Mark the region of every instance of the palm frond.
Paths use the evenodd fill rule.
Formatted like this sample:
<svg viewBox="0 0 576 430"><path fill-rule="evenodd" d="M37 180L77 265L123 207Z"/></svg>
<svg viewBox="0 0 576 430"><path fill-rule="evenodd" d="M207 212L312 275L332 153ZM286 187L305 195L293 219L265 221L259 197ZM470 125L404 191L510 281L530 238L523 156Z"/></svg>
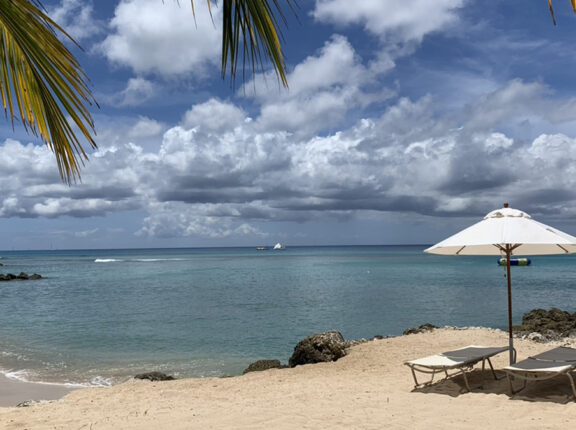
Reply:
<svg viewBox="0 0 576 430"><path fill-rule="evenodd" d="M80 167L88 157L80 140L73 128L75 125L91 147L96 148L94 124L88 106L96 103L87 84L88 80L80 65L73 55L57 37L57 32L73 40L65 31L40 9L37 0L0 0L0 93L5 112L14 125L15 120L21 121L26 130L39 137L55 154L62 179L69 183L80 178Z"/></svg>
<svg viewBox="0 0 576 430"><path fill-rule="evenodd" d="M286 87L288 86L286 71L285 58L281 43L282 35L279 27L280 21L285 24L286 20L279 0L223 0L223 31L221 68L223 78L229 72L233 82L237 76L239 57L242 56L242 74L246 72L246 62L248 62L253 74L258 70L263 70L265 61L270 61L280 82ZM295 0L285 0L286 4L293 10L295 5ZM207 0L209 8L212 0ZM194 8L194 0L191 1Z"/></svg>
<svg viewBox="0 0 576 430"><path fill-rule="evenodd" d="M552 0L548 0L548 4L549 8L553 23L555 25L557 24ZM576 14L576 0L570 0L573 10Z"/></svg>

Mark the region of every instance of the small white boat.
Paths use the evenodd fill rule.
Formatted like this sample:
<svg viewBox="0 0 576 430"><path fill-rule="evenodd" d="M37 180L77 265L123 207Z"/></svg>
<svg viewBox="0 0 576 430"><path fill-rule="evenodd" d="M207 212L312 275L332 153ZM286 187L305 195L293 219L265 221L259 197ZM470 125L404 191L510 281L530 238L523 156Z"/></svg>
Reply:
<svg viewBox="0 0 576 430"><path fill-rule="evenodd" d="M264 246L258 246L257 245L256 250L261 251L268 250L268 247Z"/></svg>
<svg viewBox="0 0 576 430"><path fill-rule="evenodd" d="M273 250L285 250L286 248L283 244L279 243L278 242L275 246L274 244Z"/></svg>

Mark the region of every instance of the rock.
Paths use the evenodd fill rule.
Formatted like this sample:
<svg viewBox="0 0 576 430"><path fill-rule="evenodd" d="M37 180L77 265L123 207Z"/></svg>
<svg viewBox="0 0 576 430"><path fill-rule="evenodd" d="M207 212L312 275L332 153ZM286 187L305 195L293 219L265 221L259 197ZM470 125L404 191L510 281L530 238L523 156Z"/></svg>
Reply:
<svg viewBox="0 0 576 430"><path fill-rule="evenodd" d="M415 328L410 328L404 331L402 335L418 334L428 332L433 330L434 329L439 328L433 324L427 323Z"/></svg>
<svg viewBox="0 0 576 430"><path fill-rule="evenodd" d="M556 340L561 338L570 336L576 329L576 315L556 308L549 309L551 310L535 309L523 315L522 325L514 327L515 331L521 334L539 333L549 340Z"/></svg>
<svg viewBox="0 0 576 430"><path fill-rule="evenodd" d="M250 373L248 372L262 371L275 368L284 368L288 366L283 366L279 360L273 359L275 360L259 360L255 362L250 364L243 372L243 374Z"/></svg>
<svg viewBox="0 0 576 430"><path fill-rule="evenodd" d="M21 272L17 275L15 275L10 273L4 274L0 274L0 281L22 280L33 280L42 279L42 276L38 274L29 275L25 272Z"/></svg>
<svg viewBox="0 0 576 430"><path fill-rule="evenodd" d="M289 360L289 366L293 367L300 365L335 361L346 355L347 344L340 332L332 331L311 336L299 342L296 346L292 355Z"/></svg>
<svg viewBox="0 0 576 430"><path fill-rule="evenodd" d="M531 334L526 335L526 339L533 341L542 343L546 342L546 341L545 337L541 334L536 332L529 333Z"/></svg>
<svg viewBox="0 0 576 430"><path fill-rule="evenodd" d="M140 374L134 376L135 379L147 380L152 381L165 381L174 380L176 379L172 376L168 375L162 372L154 371L153 372L149 372Z"/></svg>
<svg viewBox="0 0 576 430"><path fill-rule="evenodd" d="M34 400L27 400L17 404L16 407L29 407L39 403L41 402Z"/></svg>

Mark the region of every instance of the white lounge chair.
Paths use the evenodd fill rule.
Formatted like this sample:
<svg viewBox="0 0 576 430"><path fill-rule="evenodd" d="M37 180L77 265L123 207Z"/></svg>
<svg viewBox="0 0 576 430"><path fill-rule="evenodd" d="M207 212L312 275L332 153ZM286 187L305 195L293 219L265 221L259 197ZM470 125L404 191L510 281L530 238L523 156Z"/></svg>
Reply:
<svg viewBox="0 0 576 430"><path fill-rule="evenodd" d="M576 349L567 347L558 347L537 355L528 358L512 365L508 366L503 369L507 375L511 394L513 395L523 390L526 386L528 381L537 381L550 379L559 376L566 375L569 380L574 398L576 401L576 387L572 373L576 372ZM523 379L523 386L516 391L513 386L513 378Z"/></svg>
<svg viewBox="0 0 576 430"><path fill-rule="evenodd" d="M475 365L481 362L483 372L487 361L495 379L498 379L491 362L490 358L496 355L509 350L509 346L503 347L490 347L471 345L460 349L405 362L405 364L411 369L415 384L415 389L432 384L436 374L443 373L445 376L441 381L449 378L453 376L462 375L464 379L465 385L468 391L471 391L467 376L467 372L471 371ZM417 379L416 372L424 373L431 375L431 380L421 383ZM449 371L455 371L450 374Z"/></svg>

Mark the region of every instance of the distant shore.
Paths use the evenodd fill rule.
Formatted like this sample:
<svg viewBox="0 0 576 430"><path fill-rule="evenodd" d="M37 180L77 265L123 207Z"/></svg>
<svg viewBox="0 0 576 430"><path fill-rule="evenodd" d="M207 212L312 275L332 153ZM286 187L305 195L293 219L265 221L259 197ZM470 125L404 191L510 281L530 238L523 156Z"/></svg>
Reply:
<svg viewBox="0 0 576 430"><path fill-rule="evenodd" d="M474 371L470 377L471 386L476 387L472 393L462 393L462 378L456 377L446 382L423 389L415 390L409 369L402 364L408 360L472 344L491 346L507 345L507 334L499 330L470 328L466 330L438 329L425 333L368 341L351 347L348 355L335 362L256 372L229 378L200 378L161 382L131 381L108 388L90 388L73 391L64 398L55 402L23 408L0 408L0 425L11 422L13 428L51 429L56 428L133 429L141 430L162 428L179 429L200 428L271 429L321 428L344 429L429 429L520 428L525 429L556 428L570 428L576 425L576 402L566 400L570 390L566 377L532 384L519 395L510 398L506 378L496 381L489 378L489 372ZM516 339L517 357L521 359L553 347L555 343L540 343L525 339ZM496 370L506 365L508 355L502 353L493 360ZM573 344L576 340L564 340L557 344Z"/></svg>

